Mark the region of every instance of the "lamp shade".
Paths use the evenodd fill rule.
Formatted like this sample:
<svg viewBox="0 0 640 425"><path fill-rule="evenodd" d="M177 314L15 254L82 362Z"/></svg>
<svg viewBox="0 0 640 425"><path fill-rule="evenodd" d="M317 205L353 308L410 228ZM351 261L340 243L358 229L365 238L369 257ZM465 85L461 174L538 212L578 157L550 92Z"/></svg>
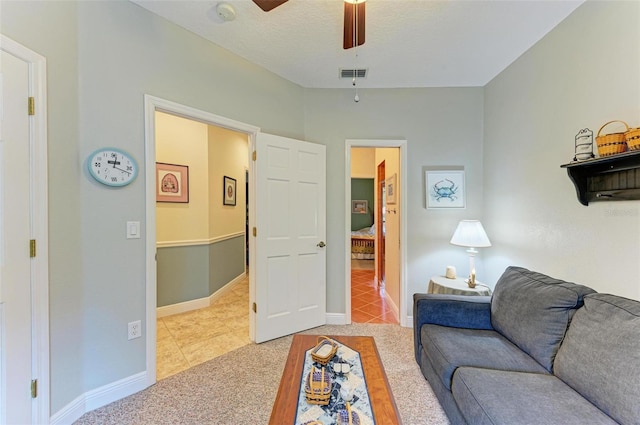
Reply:
<svg viewBox="0 0 640 425"><path fill-rule="evenodd" d="M480 221L476 220L461 220L459 223L450 242L451 244L459 246L477 248L486 247L490 247L491 243Z"/></svg>

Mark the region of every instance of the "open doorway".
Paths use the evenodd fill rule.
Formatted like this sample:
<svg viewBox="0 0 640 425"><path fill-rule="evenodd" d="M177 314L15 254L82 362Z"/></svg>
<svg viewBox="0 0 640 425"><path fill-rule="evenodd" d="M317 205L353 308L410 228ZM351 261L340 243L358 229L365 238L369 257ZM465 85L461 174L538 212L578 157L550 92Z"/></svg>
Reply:
<svg viewBox="0 0 640 425"><path fill-rule="evenodd" d="M347 322L386 323L406 323L407 315L404 309L405 303L404 241L406 232L402 213L404 200L402 196L403 171L406 163L406 141L366 140L347 140L347 166L345 183L348 209L346 222L348 229L346 272L346 314ZM366 196L360 187L363 179L370 179L369 189L372 195L371 218L369 229L358 229L363 211L357 207L365 204ZM369 234L372 240L366 247L362 241L364 232ZM368 260L359 260L368 255L373 258L368 268L361 265Z"/></svg>
<svg viewBox="0 0 640 425"><path fill-rule="evenodd" d="M246 179L249 158L248 139L246 134L177 115L155 111L155 144L157 201L156 208L157 282L157 379L162 379L250 343L249 334L249 288L246 270L247 188Z"/></svg>
<svg viewBox="0 0 640 425"><path fill-rule="evenodd" d="M158 376L159 339L168 336L157 320L167 313L187 311L201 303L202 307L230 297L243 297L239 308L247 318L243 324L244 343L250 343L249 298L251 286L245 273L245 195L245 183L247 171L251 182L250 152L254 149L255 135L259 132L257 128L182 105L150 96L145 96L145 115L146 216L146 301L147 351L146 360L149 379L153 384ZM171 202L161 218L157 210L157 162L172 163L180 166L179 160L166 159L156 144L156 117L158 113L206 126L204 138L208 141L212 132L221 131L236 132L245 139L245 145L242 164L238 166L236 175L226 170L219 176L201 165L199 178L194 166L190 167L189 202ZM199 265L198 271L206 285L196 290L192 289L187 301L171 301L170 297L183 296L170 293L168 310L158 314L158 264L156 258L160 259L164 254L184 256L185 252L170 252L177 247L171 245L186 245L189 258L197 263L201 260L206 264L204 269L216 268L220 257L217 249L224 245L223 250L231 248L240 265L223 276L216 276L211 280ZM222 225L216 234L202 236L193 233L196 219L192 217L187 225L192 228L181 236L164 237L176 229L163 229L161 234L158 229L162 220L170 224L176 222L175 215L197 204L195 197L196 190L200 190L200 207L199 216L200 224L206 223L205 227L211 228ZM184 318L177 326L192 326L203 328L215 318L203 313L195 319ZM237 231L225 227L222 217L232 211L237 213ZM180 347L182 352L189 351L189 367L199 362L198 352ZM201 151L197 160L207 162L221 153L212 151L206 154ZM236 182L229 199L225 199L226 185L233 180L221 178L232 177ZM172 239L179 244L166 243L166 253L160 252L158 242L164 239ZM174 139L179 145L178 150L187 150L181 131ZM200 333L211 338L220 335L220 329L213 328ZM202 185L197 189L194 184L197 178L206 180L207 189L203 191ZM209 209L214 203L217 209L214 215ZM166 359L170 362L176 359L167 354ZM238 344L229 336L227 343ZM201 352L207 350L206 344L202 344ZM219 242L223 243L218 247L211 247ZM187 267L189 273L193 272L192 267ZM178 291L189 292L183 288Z"/></svg>

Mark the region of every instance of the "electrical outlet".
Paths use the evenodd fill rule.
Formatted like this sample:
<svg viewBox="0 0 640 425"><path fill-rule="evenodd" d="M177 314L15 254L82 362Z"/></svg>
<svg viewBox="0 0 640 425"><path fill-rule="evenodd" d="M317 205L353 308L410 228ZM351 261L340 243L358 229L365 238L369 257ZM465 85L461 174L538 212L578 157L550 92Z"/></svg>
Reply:
<svg viewBox="0 0 640 425"><path fill-rule="evenodd" d="M130 340L141 337L142 333L141 328L141 322L142 321L138 320L137 321L129 322L128 325L128 340Z"/></svg>

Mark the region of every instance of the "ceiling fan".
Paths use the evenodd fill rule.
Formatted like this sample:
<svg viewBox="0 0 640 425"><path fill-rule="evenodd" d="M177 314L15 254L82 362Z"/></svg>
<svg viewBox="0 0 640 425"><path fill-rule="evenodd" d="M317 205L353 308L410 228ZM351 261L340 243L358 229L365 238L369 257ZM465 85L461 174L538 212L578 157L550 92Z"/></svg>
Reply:
<svg viewBox="0 0 640 425"><path fill-rule="evenodd" d="M343 48L347 49L362 45L365 41L365 0L344 0L344 20L343 43ZM254 3L260 7L263 11L267 12L283 4L289 0L253 0Z"/></svg>

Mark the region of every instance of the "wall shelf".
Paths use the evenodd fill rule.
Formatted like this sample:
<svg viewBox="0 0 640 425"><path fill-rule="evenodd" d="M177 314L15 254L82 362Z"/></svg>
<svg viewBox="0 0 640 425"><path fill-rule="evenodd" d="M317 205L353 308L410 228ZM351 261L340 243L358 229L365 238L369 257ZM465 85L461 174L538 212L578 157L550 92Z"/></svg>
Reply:
<svg viewBox="0 0 640 425"><path fill-rule="evenodd" d="M579 202L586 206L589 202L602 201L635 200L640 200L640 150L583 161L572 162L560 166L566 168L569 176L575 186Z"/></svg>

